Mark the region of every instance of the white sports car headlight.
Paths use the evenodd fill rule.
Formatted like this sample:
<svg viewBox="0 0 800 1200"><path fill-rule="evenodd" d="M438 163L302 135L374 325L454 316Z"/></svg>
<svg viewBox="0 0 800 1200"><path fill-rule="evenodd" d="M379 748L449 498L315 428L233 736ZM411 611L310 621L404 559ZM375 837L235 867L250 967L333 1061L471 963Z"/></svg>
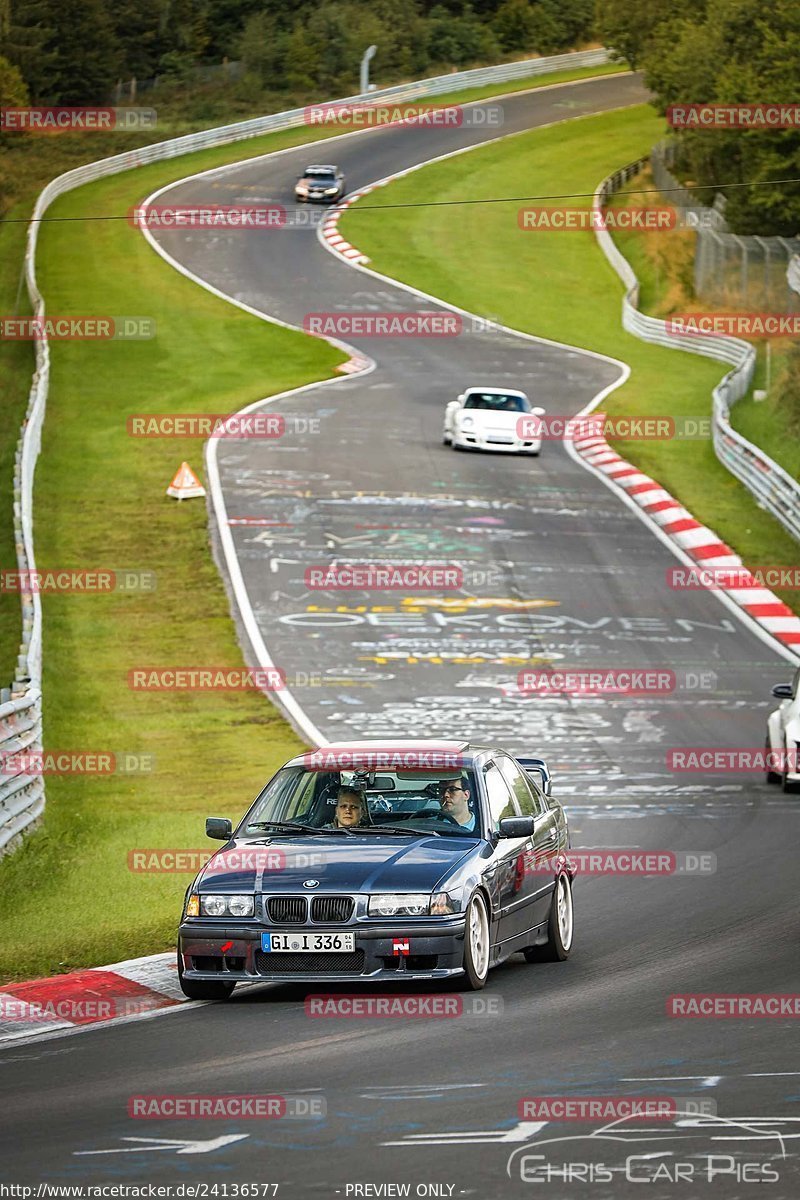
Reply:
<svg viewBox="0 0 800 1200"><path fill-rule="evenodd" d="M469 416L463 416L460 420L460 424L463 429L472 429L475 423L473 417Z"/></svg>

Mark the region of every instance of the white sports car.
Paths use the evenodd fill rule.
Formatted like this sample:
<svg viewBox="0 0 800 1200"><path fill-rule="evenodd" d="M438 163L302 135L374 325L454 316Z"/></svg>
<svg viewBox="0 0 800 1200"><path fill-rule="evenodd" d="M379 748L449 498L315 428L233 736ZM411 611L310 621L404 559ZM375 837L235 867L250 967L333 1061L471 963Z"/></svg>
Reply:
<svg viewBox="0 0 800 1200"><path fill-rule="evenodd" d="M767 725L766 749L768 757L766 764L767 783L781 783L785 793L800 791L800 711L800 668L795 671L792 683L774 685L771 694L783 702L768 716Z"/></svg>
<svg viewBox="0 0 800 1200"><path fill-rule="evenodd" d="M532 407L524 392L502 387L470 387L446 406L442 441L456 450L479 449L535 455L540 453L542 440L535 418L541 417L545 410L539 407Z"/></svg>

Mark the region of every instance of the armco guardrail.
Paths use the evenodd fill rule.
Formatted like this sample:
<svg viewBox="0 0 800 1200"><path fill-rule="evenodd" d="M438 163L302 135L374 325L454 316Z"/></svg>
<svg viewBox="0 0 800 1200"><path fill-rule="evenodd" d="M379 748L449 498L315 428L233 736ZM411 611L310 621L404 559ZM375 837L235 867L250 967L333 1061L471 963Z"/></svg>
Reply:
<svg viewBox="0 0 800 1200"><path fill-rule="evenodd" d="M0 775L0 855L13 846L27 829L40 817L44 807L44 780L42 775L13 774L14 766L5 756L24 753L41 748L41 694L38 688L29 687L24 696L12 700L0 706L0 750L3 760L3 771Z"/></svg>
<svg viewBox="0 0 800 1200"><path fill-rule="evenodd" d="M761 450L738 433L730 424L730 406L747 394L752 382L756 358L754 347L743 340L725 336L704 336L677 338L668 334L665 321L645 315L638 310L639 283L633 269L616 246L607 230L598 227L599 221L595 225L597 239L606 257L627 288L622 305L622 319L624 328L642 340L671 349L702 355L732 365L731 369L713 391L711 427L714 450L720 462L748 488L760 505L776 517L790 534L800 541L800 484ZM610 196L643 168L649 159L643 158L627 165L601 182L594 196L593 205L598 214Z"/></svg>
<svg viewBox="0 0 800 1200"><path fill-rule="evenodd" d="M29 228L25 262L26 284L35 315L44 318L45 304L37 284L35 262L40 221L55 198L86 183L145 164L172 158L200 149L214 147L305 124L307 108L301 108L199 132L120 154L68 171L50 182L37 199ZM599 66L611 61L607 49L597 49L453 73L328 102L343 105L410 100L444 95L465 88L511 81L579 67ZM22 572L35 570L33 523L33 482L48 391L50 362L48 342L45 337L35 342L36 367L17 452L14 479L14 518L18 566ZM40 596L35 592L22 595L23 634L11 702L0 707L0 754L15 748L14 722L5 718L4 713L28 713L29 748L42 749L41 705L42 624ZM44 805L44 789L42 779L3 783L0 775L0 855L39 819Z"/></svg>

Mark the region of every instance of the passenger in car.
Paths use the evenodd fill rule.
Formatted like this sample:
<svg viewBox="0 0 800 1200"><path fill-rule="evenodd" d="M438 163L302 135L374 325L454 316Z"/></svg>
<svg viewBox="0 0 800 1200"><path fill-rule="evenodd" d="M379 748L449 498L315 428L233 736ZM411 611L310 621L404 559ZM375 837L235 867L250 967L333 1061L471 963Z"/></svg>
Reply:
<svg viewBox="0 0 800 1200"><path fill-rule="evenodd" d="M334 820L322 828L351 828L367 823L366 817L367 811L366 801L364 793L356 788L344 786L338 790Z"/></svg>

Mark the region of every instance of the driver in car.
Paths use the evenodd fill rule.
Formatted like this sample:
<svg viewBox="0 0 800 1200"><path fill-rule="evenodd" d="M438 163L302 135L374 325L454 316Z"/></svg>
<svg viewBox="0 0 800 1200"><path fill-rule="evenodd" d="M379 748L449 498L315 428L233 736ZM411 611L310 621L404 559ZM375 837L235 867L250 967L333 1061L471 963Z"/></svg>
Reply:
<svg viewBox="0 0 800 1200"><path fill-rule="evenodd" d="M470 806L470 793L466 778L462 777L456 780L450 779L441 782L440 801L442 815L449 816L459 825L471 832L477 831L477 816Z"/></svg>

